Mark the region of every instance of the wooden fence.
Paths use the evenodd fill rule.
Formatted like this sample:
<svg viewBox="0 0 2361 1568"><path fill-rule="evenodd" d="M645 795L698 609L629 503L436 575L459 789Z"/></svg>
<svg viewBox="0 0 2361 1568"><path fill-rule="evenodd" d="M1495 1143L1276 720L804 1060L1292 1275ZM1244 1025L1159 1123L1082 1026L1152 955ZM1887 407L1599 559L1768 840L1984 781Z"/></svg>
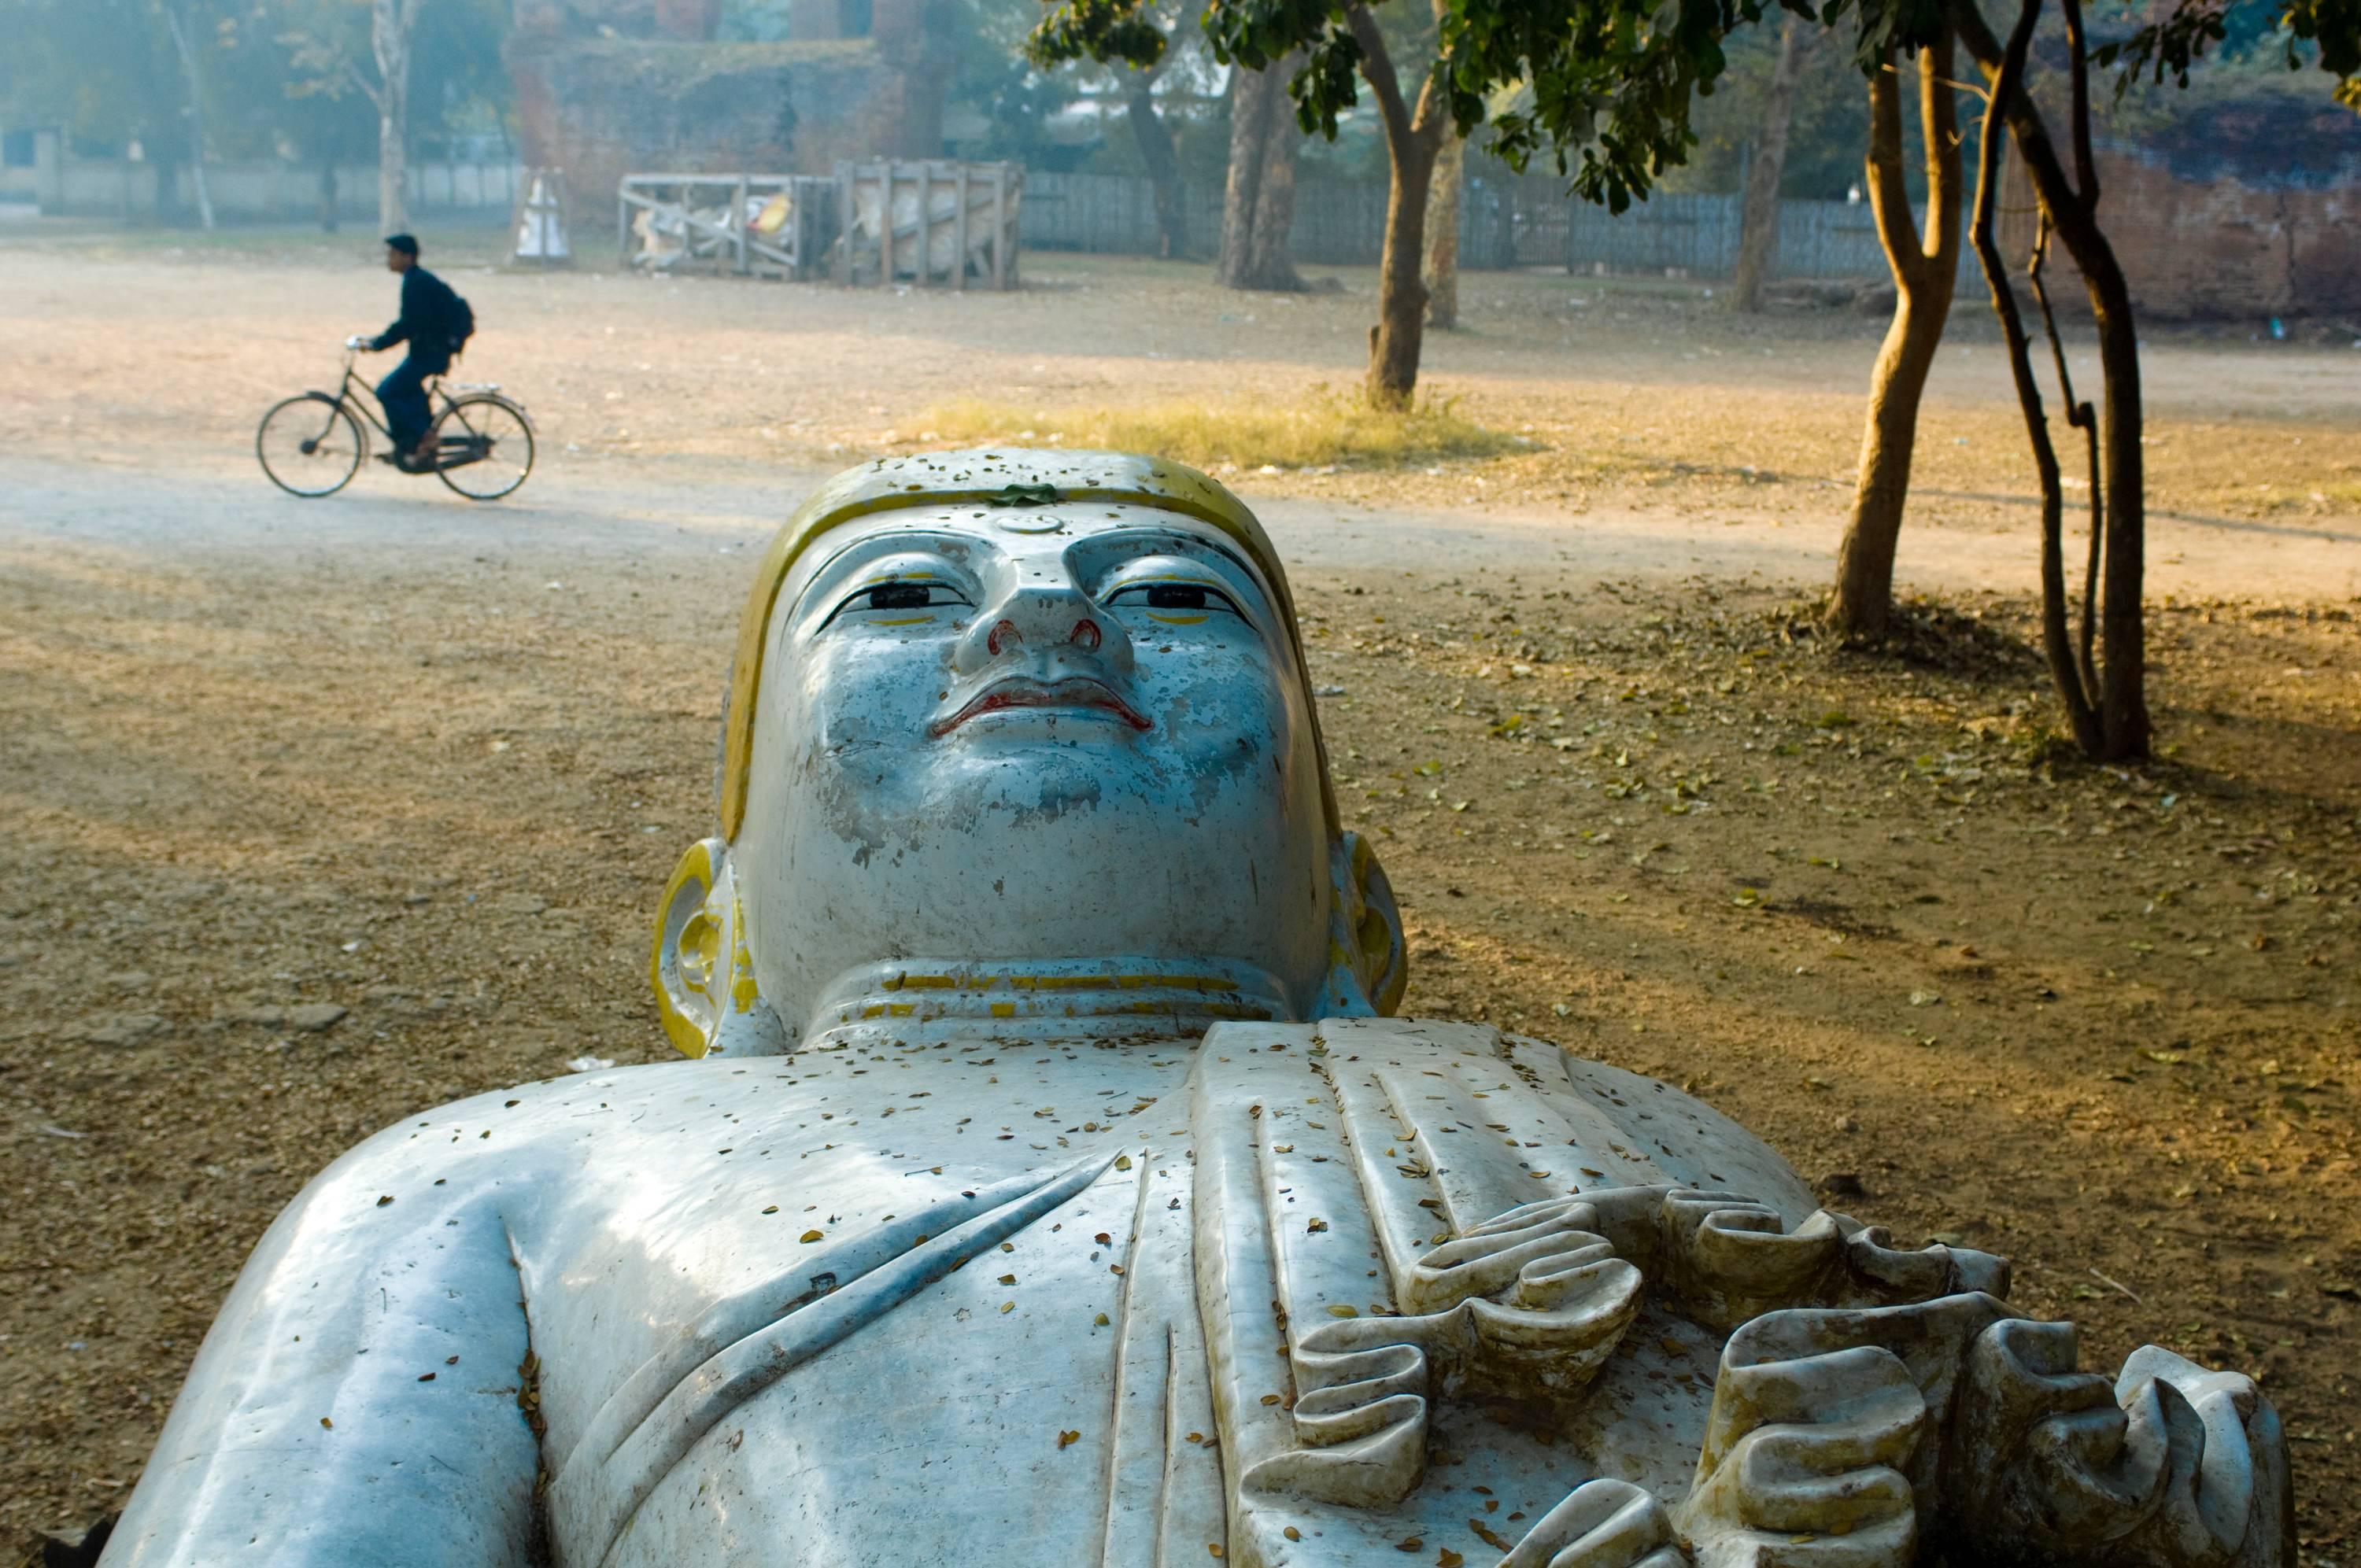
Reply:
<svg viewBox="0 0 2361 1568"><path fill-rule="evenodd" d="M1562 266L1573 271L1683 275L1706 280L1727 278L1734 269L1740 227L1740 196L1661 193L1619 215L1558 192L1541 181L1470 179L1463 190L1460 262L1471 269ZM1031 248L1154 256L1160 250L1152 185L1144 176L1036 173L1028 175L1021 227L1024 245ZM1783 203L1775 278L1883 278L1887 271L1867 203L1790 200ZM1373 182L1300 181L1291 247L1298 262L1315 265L1375 265L1380 253L1386 203L1386 188ZM1223 194L1217 187L1184 186L1183 225L1191 256L1210 257L1218 244Z"/></svg>

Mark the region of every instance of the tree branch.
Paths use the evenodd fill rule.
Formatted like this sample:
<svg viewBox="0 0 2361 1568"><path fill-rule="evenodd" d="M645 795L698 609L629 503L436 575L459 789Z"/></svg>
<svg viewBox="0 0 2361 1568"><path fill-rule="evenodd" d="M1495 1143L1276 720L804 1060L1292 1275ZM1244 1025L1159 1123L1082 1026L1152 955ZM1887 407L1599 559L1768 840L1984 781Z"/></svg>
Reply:
<svg viewBox="0 0 2361 1568"><path fill-rule="evenodd" d="M2076 163L2076 184L2085 206L2095 208L2100 195L2090 128L2087 40L2079 0L2059 0L2069 42L2070 68L2073 148Z"/></svg>
<svg viewBox="0 0 2361 1568"><path fill-rule="evenodd" d="M2076 400L2055 315L2041 276L2052 227L2046 214L2038 220L2036 238L2028 262L2028 277L2042 314L2070 426L2085 432L2092 505L2091 534L2081 609L2080 656L2082 675L2088 690L2095 695L2101 687L2093 655L2097 591L2104 536L2103 480L2100 464L2098 422L2092 404Z"/></svg>
<svg viewBox="0 0 2361 1568"><path fill-rule="evenodd" d="M1960 227L1960 204L1957 197L1960 181L1960 134L1951 73L1954 68L1952 32L1947 25L1919 60L1920 116L1929 206L1924 254L1942 270L1955 274Z"/></svg>
<svg viewBox="0 0 2361 1568"><path fill-rule="evenodd" d="M343 73L382 112L384 107L384 100L378 87L370 82L350 57L346 56L340 60Z"/></svg>
<svg viewBox="0 0 2361 1568"><path fill-rule="evenodd" d="M2078 742L2087 755L2100 755L2103 734L2092 699L2075 660L2066 620L2061 538L2062 490L2059 461L2049 435L2021 315L1995 237L1993 217L2004 137L1997 121L2022 98L2021 81L2026 53L2043 0L2024 0L2020 17L1996 63L1986 67L1993 90L1982 133L1975 214L1970 229L2004 332L2014 384L2034 455L2041 494L2041 573L2043 587L2043 641L2051 674ZM1982 63L1984 45L1995 43L1968 0L1954 5L1962 38Z"/></svg>
<svg viewBox="0 0 2361 1568"><path fill-rule="evenodd" d="M1902 162L1903 135L1898 82L1891 51L1869 82L1871 117L1866 171L1870 206L1883 247L1893 267L1905 274L1902 281L1915 285L1922 269L1921 240L1912 213Z"/></svg>
<svg viewBox="0 0 2361 1568"><path fill-rule="evenodd" d="M1412 114L1402 96L1398 73L1376 19L1365 4L1347 5L1345 13L1347 25L1361 51L1361 72L1372 89L1389 143L1406 140L1413 130Z"/></svg>

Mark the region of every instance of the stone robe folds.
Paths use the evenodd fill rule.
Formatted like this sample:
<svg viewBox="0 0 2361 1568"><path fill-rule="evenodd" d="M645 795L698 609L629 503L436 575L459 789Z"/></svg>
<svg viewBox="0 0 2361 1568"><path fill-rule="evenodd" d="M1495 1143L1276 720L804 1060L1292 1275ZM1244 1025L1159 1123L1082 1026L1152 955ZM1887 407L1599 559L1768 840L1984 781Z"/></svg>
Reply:
<svg viewBox="0 0 2361 1568"><path fill-rule="evenodd" d="M271 1541L271 1562L607 1564L1378 1563L1460 1561L1576 1567L1908 1563L1931 1526L1984 1541L1994 1560L2054 1541L2109 1562L2277 1563L2287 1485L2273 1419L2248 1382L2147 1352L2118 1388L2071 1369L2071 1330L2009 1319L1998 1260L1938 1247L1904 1255L1815 1208L1791 1169L1742 1129L1664 1085L1477 1026L1367 1019L1220 1025L1198 1042L1033 1042L855 1027L794 1056L622 1069L473 1099L381 1135L330 1168L269 1234L209 1340L106 1562L206 1562L208 1542Z"/></svg>

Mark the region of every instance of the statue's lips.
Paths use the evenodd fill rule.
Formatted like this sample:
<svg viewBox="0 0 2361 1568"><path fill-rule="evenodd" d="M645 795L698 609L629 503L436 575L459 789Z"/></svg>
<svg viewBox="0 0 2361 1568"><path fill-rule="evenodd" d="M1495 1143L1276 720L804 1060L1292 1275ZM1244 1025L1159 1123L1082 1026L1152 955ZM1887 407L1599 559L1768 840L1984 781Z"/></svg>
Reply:
<svg viewBox="0 0 2361 1568"><path fill-rule="evenodd" d="M930 733L939 738L982 714L1016 709L1083 710L1108 713L1136 730L1148 730L1152 724L1105 684L1089 677L1071 677L1047 684L1023 677L1010 677L990 685L949 717L933 724Z"/></svg>

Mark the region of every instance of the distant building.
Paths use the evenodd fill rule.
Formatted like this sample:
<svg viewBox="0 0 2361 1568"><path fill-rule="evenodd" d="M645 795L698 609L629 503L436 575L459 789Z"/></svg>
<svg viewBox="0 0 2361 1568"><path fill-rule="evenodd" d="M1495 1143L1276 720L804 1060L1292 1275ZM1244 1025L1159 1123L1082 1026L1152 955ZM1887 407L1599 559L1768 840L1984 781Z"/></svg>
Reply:
<svg viewBox="0 0 2361 1568"><path fill-rule="evenodd" d="M825 172L841 158L939 156L943 148L941 68L920 15L926 0L796 0L790 12L791 38L775 43L719 42L719 0L515 0L509 59L527 163L563 169L579 211L597 213L626 172Z"/></svg>
<svg viewBox="0 0 2361 1568"><path fill-rule="evenodd" d="M2153 319L2231 320L2361 318L2361 116L2334 103L2320 73L2312 72L2309 93L2196 105L2136 137L2121 132L2094 149L2102 199L2097 216L2131 287L2138 313ZM2021 164L2011 159L2003 190L2001 244L2013 267L2028 253L2035 228L2032 193ZM2060 309L2082 307L2081 286L2062 245L2053 242L2050 268Z"/></svg>

